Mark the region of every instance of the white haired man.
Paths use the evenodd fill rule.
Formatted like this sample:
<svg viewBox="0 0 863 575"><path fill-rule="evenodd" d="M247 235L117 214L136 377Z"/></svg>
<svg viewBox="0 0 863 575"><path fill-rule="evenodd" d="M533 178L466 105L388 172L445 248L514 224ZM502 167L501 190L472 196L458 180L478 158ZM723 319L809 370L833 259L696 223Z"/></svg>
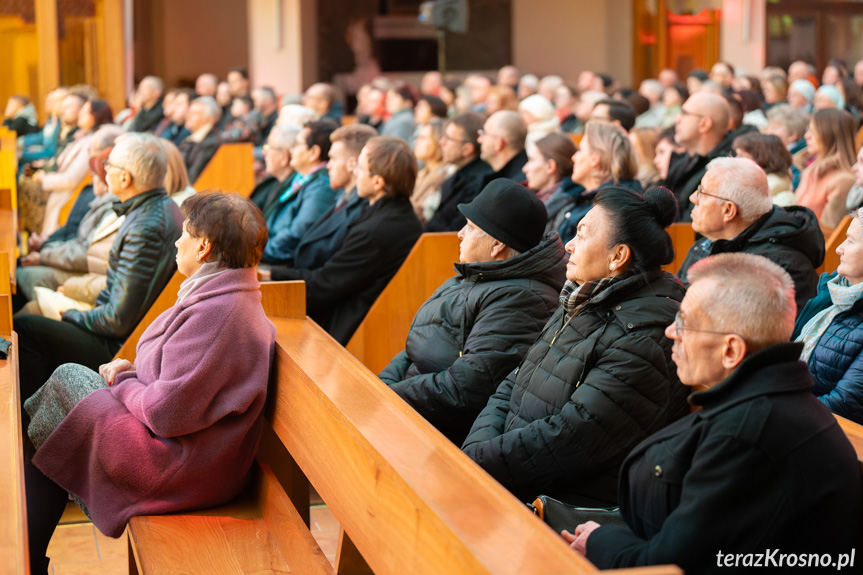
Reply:
<svg viewBox="0 0 863 575"><path fill-rule="evenodd" d="M185 127L191 134L177 146L183 155L188 174L189 181L194 183L211 159L220 145L218 129L215 129L221 119L222 109L214 98L207 96L203 96L194 99L191 103L186 116Z"/></svg>
<svg viewBox="0 0 863 575"><path fill-rule="evenodd" d="M794 280L798 310L817 292L818 275L815 269L822 264L825 255L824 237L814 213L806 208L795 206L784 208L772 205L765 173L754 161L741 158L719 158L710 162L701 184L691 198L693 204L692 223L694 231L704 236L691 247L678 273L679 277L686 285L690 266L710 255L729 252L742 252L762 255L784 268Z"/></svg>
<svg viewBox="0 0 863 575"><path fill-rule="evenodd" d="M799 359L803 343L789 343L795 319L794 288L790 275L765 257L740 253L714 256L698 262L691 270L692 283L682 302L677 317L664 334L673 341L672 356L681 382L695 390L689 402L702 408L659 431L636 447L623 463L620 478L620 510L626 526L601 525L591 521L577 526L574 534L562 533L572 547L601 569L673 563L688 573L708 574L741 571L741 567L762 567L775 574L794 571L787 566L806 567L805 572L836 572L834 562L850 566L860 531L861 479L856 453L832 414L811 391L813 383L806 364Z"/></svg>

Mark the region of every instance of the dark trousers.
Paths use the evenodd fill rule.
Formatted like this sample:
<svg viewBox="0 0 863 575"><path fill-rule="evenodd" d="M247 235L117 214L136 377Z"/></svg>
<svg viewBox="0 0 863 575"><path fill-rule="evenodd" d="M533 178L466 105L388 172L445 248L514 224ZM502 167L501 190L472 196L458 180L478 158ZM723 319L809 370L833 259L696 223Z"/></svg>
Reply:
<svg viewBox="0 0 863 575"><path fill-rule="evenodd" d="M18 335L19 349L19 373L22 408L24 402L40 388L56 368L65 363L77 363L98 371L99 366L110 361L121 346L121 342L115 339L96 335L69 322L58 321L35 315L23 315L15 318L14 328Z"/></svg>
<svg viewBox="0 0 863 575"><path fill-rule="evenodd" d="M68 498L68 493L42 473L32 462L35 450L25 433L24 440L24 468L28 529L28 538L30 562L30 571L32 575L41 575L47 573L49 560L46 556L48 545L58 523L64 511Z"/></svg>

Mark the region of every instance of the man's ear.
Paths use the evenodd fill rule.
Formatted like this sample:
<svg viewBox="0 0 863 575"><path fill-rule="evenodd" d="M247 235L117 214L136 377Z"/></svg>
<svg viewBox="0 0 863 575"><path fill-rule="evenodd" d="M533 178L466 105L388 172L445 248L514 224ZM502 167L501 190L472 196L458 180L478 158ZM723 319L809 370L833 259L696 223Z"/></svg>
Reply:
<svg viewBox="0 0 863 575"><path fill-rule="evenodd" d="M346 166L348 171L352 173L356 168L358 164L358 158L356 157L350 157L347 159Z"/></svg>
<svg viewBox="0 0 863 575"><path fill-rule="evenodd" d="M739 210L738 206L734 203L729 201L724 201L722 209L723 221L726 222L730 222L734 220L739 214Z"/></svg>
<svg viewBox="0 0 863 575"><path fill-rule="evenodd" d="M311 147L310 146L309 151L312 156L312 160L315 162L319 161L321 157L321 150L320 146L316 145L315 145Z"/></svg>
<svg viewBox="0 0 863 575"><path fill-rule="evenodd" d="M723 352L722 362L725 369L731 370L736 369L739 364L745 359L747 352L747 345L744 339L734 333L725 337L725 345Z"/></svg>
<svg viewBox="0 0 863 575"><path fill-rule="evenodd" d="M490 249L490 254L492 259L495 260L501 258L506 251L507 250L507 246L501 242L492 238L492 243Z"/></svg>

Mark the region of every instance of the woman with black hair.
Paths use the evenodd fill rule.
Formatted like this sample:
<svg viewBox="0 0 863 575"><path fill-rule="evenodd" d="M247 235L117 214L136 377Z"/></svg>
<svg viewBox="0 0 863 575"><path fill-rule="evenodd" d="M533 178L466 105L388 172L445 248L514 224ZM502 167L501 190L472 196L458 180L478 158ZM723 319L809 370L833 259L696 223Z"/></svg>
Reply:
<svg viewBox="0 0 863 575"><path fill-rule="evenodd" d="M675 219L677 207L675 196L665 188L653 188L643 194L626 188L612 186L598 192L593 207L578 225L576 237L565 246L570 255L560 305L518 368L503 381L473 425L462 450L524 502L542 493L575 505L599 507L616 505L619 468L627 453L643 439L688 412L685 389L679 382L671 356L671 341L664 336L665 327L673 322L685 289L675 277L660 268L673 260L672 242L665 229Z"/></svg>

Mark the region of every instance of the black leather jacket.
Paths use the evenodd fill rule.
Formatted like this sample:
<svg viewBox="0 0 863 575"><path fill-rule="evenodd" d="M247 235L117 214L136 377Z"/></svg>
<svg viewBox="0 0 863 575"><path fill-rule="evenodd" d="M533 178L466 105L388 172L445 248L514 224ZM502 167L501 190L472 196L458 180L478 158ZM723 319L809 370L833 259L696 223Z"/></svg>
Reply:
<svg viewBox="0 0 863 575"><path fill-rule="evenodd" d="M164 189L155 189L138 195L114 206L115 213L126 216L109 255L106 288L97 296L96 307L89 311L69 310L63 314L63 319L95 334L122 341L128 337L159 295L176 270L176 248L174 244L182 233L183 218L177 206L168 196Z"/></svg>

